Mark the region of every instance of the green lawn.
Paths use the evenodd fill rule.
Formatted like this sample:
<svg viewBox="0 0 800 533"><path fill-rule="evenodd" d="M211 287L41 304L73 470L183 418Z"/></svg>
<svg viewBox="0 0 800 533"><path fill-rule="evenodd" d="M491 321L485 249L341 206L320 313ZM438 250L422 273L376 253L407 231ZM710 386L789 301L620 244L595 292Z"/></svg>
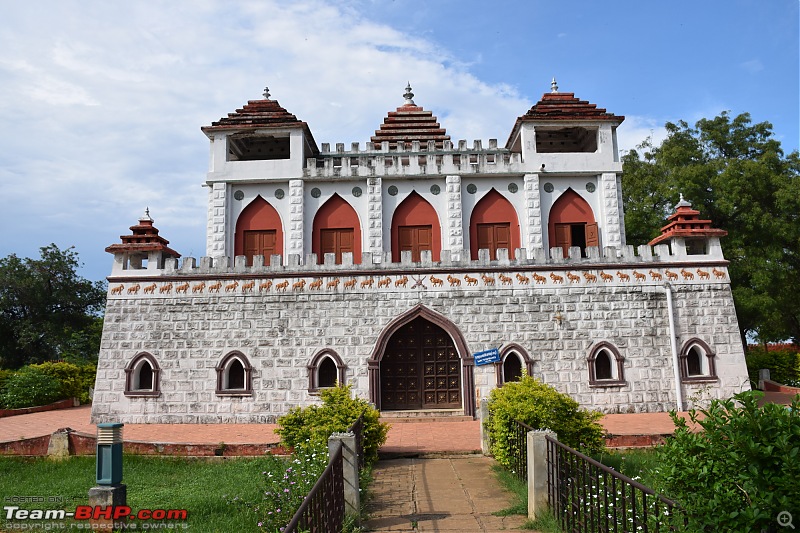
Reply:
<svg viewBox="0 0 800 533"><path fill-rule="evenodd" d="M192 532L206 532L257 531L258 517L245 506L227 503L236 497L252 503L260 499L264 487L262 471L280 468L279 460L273 457L244 458L194 459L151 457L125 455L123 470L123 483L127 484L128 504L134 511L141 509L188 509L188 521L173 522L179 531L185 522ZM17 505L22 509L62 509L73 512L77 505L86 505L88 501L87 491L95 485L95 457L72 457L59 463L39 458L0 457L0 491L5 505ZM15 496L41 496L52 503L13 503L9 498ZM0 529L10 529L4 511Z"/></svg>

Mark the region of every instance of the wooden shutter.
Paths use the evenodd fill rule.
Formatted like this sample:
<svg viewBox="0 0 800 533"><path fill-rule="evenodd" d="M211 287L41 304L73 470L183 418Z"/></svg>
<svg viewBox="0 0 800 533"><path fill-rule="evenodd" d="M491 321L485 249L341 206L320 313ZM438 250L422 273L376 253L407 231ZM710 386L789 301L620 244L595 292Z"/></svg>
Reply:
<svg viewBox="0 0 800 533"><path fill-rule="evenodd" d="M320 230L320 251L321 257L317 258L320 264L324 263L324 255L328 253L333 253L336 255L335 264L342 264L342 253L348 252L354 254L354 232L353 228L342 228L340 229L324 229Z"/></svg>
<svg viewBox="0 0 800 533"><path fill-rule="evenodd" d="M262 254L265 258L265 263L269 265L269 259L272 254L281 253L276 250L277 233L276 230L249 230L244 232L243 247L244 254L247 258L247 264L252 266L253 256Z"/></svg>
<svg viewBox="0 0 800 533"><path fill-rule="evenodd" d="M497 249L505 248L509 251L509 255L513 255L513 250L511 250L511 240L510 223L506 223L502 224L494 224L494 248L492 251L492 259L497 259Z"/></svg>
<svg viewBox="0 0 800 533"><path fill-rule="evenodd" d="M407 251L412 251L412 261L417 262L421 261L421 250L432 250L432 226L398 226L398 244L400 252Z"/></svg>
<svg viewBox="0 0 800 533"><path fill-rule="evenodd" d="M586 223L586 247L599 247L599 236L597 223Z"/></svg>
<svg viewBox="0 0 800 533"><path fill-rule="evenodd" d="M561 247L563 250L563 256L568 258L569 248L571 245L571 224L563 224L557 223L555 226L555 237L556 241L552 247Z"/></svg>

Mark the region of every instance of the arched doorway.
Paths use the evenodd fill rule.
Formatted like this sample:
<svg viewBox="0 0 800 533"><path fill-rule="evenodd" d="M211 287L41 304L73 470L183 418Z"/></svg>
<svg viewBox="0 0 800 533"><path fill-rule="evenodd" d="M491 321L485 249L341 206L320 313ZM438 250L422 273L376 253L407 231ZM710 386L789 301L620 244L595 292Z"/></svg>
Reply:
<svg viewBox="0 0 800 533"><path fill-rule="evenodd" d="M259 195L244 209L237 219L234 243L234 254L247 256L247 265L252 265L254 256L263 254L266 266L270 264L270 255L283 255L283 235L281 219L276 209Z"/></svg>
<svg viewBox="0 0 800 533"><path fill-rule="evenodd" d="M379 410L456 409L463 408L464 414L471 416L475 414L473 365L474 361L458 328L446 318L426 308L420 304L392 321L380 334L371 358L368 362L369 374L370 399Z"/></svg>
<svg viewBox="0 0 800 533"><path fill-rule="evenodd" d="M570 188L559 197L550 210L548 232L550 247L561 247L564 252L564 257L568 257L569 247L580 247L582 251L582 256L586 256L586 247L599 246L598 229L591 206L578 194Z"/></svg>
<svg viewBox="0 0 800 533"><path fill-rule="evenodd" d="M401 262L401 251L410 251L412 255L412 261L418 263L421 259L421 251L429 249L432 253L432 261L440 261L441 239L441 230L438 216L434 208L416 192L412 191L395 210L392 220L391 237L392 262Z"/></svg>
<svg viewBox="0 0 800 533"><path fill-rule="evenodd" d="M325 204L321 206L314 218L312 240L312 252L318 255L318 263L323 264L325 253L333 253L336 257L336 264L342 264L342 253L353 253L353 262L358 265L361 261L361 230L358 216L352 206L335 193Z"/></svg>
<svg viewBox="0 0 800 533"><path fill-rule="evenodd" d="M476 205L470 218L470 243L471 259L478 260L478 249L489 249L491 260L497 260L497 249L504 248L509 251L509 256L513 258L513 250L520 247L520 232L517 214L512 204L493 187Z"/></svg>

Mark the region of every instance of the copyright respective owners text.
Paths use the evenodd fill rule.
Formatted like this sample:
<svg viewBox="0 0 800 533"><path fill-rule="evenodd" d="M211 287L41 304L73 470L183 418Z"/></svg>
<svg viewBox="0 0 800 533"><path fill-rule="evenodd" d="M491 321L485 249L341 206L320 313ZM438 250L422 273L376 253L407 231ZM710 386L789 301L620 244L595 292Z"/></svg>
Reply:
<svg viewBox="0 0 800 533"><path fill-rule="evenodd" d="M179 530L190 529L187 520L189 512L185 509L141 509L135 510L127 506L86 506L87 496L44 496L14 495L4 497L0 526L3 531L38 531L83 530L105 531L122 530Z"/></svg>

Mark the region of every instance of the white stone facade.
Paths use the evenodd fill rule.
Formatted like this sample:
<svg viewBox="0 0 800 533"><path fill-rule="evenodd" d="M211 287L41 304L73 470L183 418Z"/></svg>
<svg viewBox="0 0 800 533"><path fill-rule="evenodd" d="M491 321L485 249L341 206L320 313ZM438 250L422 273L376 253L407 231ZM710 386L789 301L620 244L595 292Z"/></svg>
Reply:
<svg viewBox="0 0 800 533"><path fill-rule="evenodd" d="M592 116L562 121L525 116L519 119L506 145L442 141L351 144L318 150L307 126L290 116L285 125L208 127L211 152L208 191L207 258L176 260L150 250L146 269L139 268L134 248L117 247L111 276L92 415L94 421L185 423L270 422L293 407L315 402L324 369L314 363L328 357L342 379L381 408L388 343L417 316L446 331L457 354L458 409L473 416L479 400L504 381L504 363L476 366L472 354L492 347L516 358L538 378L575 398L582 406L609 412L655 412L686 405L702 388L711 397L726 397L749 387L737 321L719 238L709 238L704 253L689 255L683 238L653 247L626 247L616 126L622 120L585 106ZM441 250L423 252L416 263L408 251L393 263L393 221L396 210L413 192L432 208L439 220ZM337 266L334 254L313 257L317 213L336 194L352 208L360 227L360 255L345 252ZM258 197L270 205L280 222L283 247L272 256L237 257L237 220ZM493 189L518 223L517 247L471 251L475 209ZM596 226L595 241L569 247L553 242L551 213L569 193ZM273 160L242 160L252 146L276 146L290 155ZM548 140L562 135L581 149L576 152L545 152ZM248 103L289 114L273 101ZM585 104L558 92L551 100ZM666 305L669 292L675 305L671 321ZM673 353L669 335L675 334L679 353ZM256 144L267 135L271 144Z"/></svg>

